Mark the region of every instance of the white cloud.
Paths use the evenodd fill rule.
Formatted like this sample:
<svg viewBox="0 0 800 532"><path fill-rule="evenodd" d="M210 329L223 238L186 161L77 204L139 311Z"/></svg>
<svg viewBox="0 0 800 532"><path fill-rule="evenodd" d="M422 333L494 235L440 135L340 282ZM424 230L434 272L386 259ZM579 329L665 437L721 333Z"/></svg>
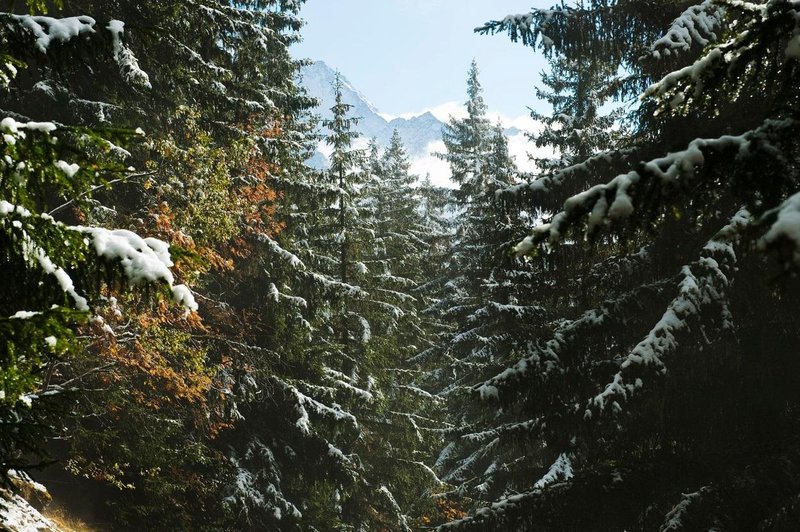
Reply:
<svg viewBox="0 0 800 532"><path fill-rule="evenodd" d="M499 120L503 127L507 129L512 128L516 128L522 131L529 132L538 132L541 128L541 123L535 120L529 115L521 115L516 117L512 117L489 111L488 116L492 123L495 124Z"/></svg>
<svg viewBox="0 0 800 532"><path fill-rule="evenodd" d="M323 140L320 140L317 145L317 150L324 155L326 159L329 159L333 152L333 147Z"/></svg>
<svg viewBox="0 0 800 532"><path fill-rule="evenodd" d="M450 101L425 110L422 112L430 112L438 119L443 122L447 123L451 118L462 119L466 118L468 115L466 108L462 102L456 101Z"/></svg>
<svg viewBox="0 0 800 532"><path fill-rule="evenodd" d="M509 153L513 158L518 168L522 171L531 171L535 170L535 166L533 162L529 160L528 153L532 151L535 147L527 138L524 133L520 133L509 137L508 142Z"/></svg>
<svg viewBox="0 0 800 532"><path fill-rule="evenodd" d="M366 150L369 148L370 140L372 140L363 136L359 136L359 137L355 139L352 145L353 149L360 150Z"/></svg>
<svg viewBox="0 0 800 532"><path fill-rule="evenodd" d="M434 185L452 188L456 187L451 178L451 173L447 163L432 154L436 152L443 153L445 149L444 143L440 141L430 143L427 147L428 155L411 161L411 173L421 177L430 176L431 181ZM519 133L510 137L508 142L509 152L514 159L519 169L524 172L532 172L536 170L534 162L529 159L529 153L540 158L552 156L552 149L538 147L529 140L524 133Z"/></svg>
<svg viewBox="0 0 800 532"><path fill-rule="evenodd" d="M536 164L528 158L530 154L537 158L544 158L553 157L555 153L554 149L550 147L538 147L531 141L527 137L524 133L520 133L512 136L508 139L509 152L514 158L519 169L524 172L536 172Z"/></svg>
<svg viewBox="0 0 800 532"><path fill-rule="evenodd" d="M431 142L427 147L428 156L412 160L410 168L411 173L422 178L429 176L433 185L451 188L455 188L455 184L451 181L451 173L447 162L434 156L433 153L443 153L446 147L442 141Z"/></svg>

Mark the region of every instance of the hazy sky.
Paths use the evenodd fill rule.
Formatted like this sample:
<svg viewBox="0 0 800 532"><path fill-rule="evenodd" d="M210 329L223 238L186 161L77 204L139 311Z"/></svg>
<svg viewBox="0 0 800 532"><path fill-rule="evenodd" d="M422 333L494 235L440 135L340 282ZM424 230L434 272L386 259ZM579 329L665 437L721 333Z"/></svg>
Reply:
<svg viewBox="0 0 800 532"><path fill-rule="evenodd" d="M545 64L539 54L519 43L512 43L506 35L480 36L472 30L487 21L500 18L510 13L528 12L531 6L546 7L553 4L551 0L308 0L303 9L303 18L308 22L302 31L304 41L295 47L295 55L323 61L342 72L381 112L394 115L416 112L454 102L463 102L466 97L466 74L473 57L478 61L485 98L490 109L510 117L526 116L528 106L536 106L533 86Z"/></svg>

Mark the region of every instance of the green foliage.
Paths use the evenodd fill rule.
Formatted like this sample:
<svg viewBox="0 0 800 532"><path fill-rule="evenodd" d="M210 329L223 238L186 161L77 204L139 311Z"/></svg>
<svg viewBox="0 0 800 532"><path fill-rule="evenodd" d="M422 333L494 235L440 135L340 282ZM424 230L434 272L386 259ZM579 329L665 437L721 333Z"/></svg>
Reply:
<svg viewBox="0 0 800 532"><path fill-rule="evenodd" d="M0 364L2 399L0 417L7 430L2 431L3 471L13 466L24 467L29 459L42 454L42 435L49 431L47 425L31 419L39 416L38 400L42 392L57 393L66 391L57 386L50 390L50 379L60 360L81 350L81 343L76 339L75 327L87 319L88 301L98 296L93 279L102 266L100 260L90 251L88 242L80 232L53 219L46 211L55 203L74 198L77 206L84 203L93 187L118 170L120 163L91 157L100 153L107 140L83 130L59 130L54 124L21 123L7 117L0 126L3 134L0 185L3 195L0 218L0 264L6 277L0 292L0 327L3 331Z"/></svg>
<svg viewBox="0 0 800 532"><path fill-rule="evenodd" d="M149 165L156 173L145 186L155 188L152 202L170 211L161 213L164 217L161 223L170 225L170 229L189 235L199 247L212 247L230 241L239 229L237 225L245 204L236 196L231 174L241 170L249 150L248 141L243 139L230 142L222 146L215 146L213 137L198 125L199 112L180 106L175 112L173 129L165 139L154 140L152 144L153 154Z"/></svg>

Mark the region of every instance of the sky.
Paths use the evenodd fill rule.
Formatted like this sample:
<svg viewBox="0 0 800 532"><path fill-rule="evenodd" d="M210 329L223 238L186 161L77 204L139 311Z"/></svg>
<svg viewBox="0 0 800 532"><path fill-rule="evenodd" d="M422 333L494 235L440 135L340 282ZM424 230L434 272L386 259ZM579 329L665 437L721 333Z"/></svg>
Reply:
<svg viewBox="0 0 800 532"><path fill-rule="evenodd" d="M438 110L437 115L446 115L446 110L464 102L466 98L466 78L471 59L477 59L485 99L490 109L510 119L527 116L527 107L541 108L535 100L534 86L545 63L540 54L520 43L512 43L507 35L484 36L473 33L473 29L490 20L500 19L508 14L528 12L531 7L548 7L554 0L308 0L301 13L307 23L302 32L304 40L294 48L295 56L325 61L331 67L337 69L383 113L389 116L417 114L425 110Z"/></svg>

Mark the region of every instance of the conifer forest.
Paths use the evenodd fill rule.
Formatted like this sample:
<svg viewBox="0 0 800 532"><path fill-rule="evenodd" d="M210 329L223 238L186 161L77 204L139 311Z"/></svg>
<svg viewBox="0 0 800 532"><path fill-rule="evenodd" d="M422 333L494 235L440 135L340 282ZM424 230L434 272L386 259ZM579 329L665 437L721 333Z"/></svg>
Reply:
<svg viewBox="0 0 800 532"><path fill-rule="evenodd" d="M327 110L301 86L299 71L312 61L293 52L303 37L305 4L329 0L5 0L0 10L0 529L12 531L657 531L800 531L800 0L563 0L552 7L509 16L496 1L496 19L474 21L481 39L527 50L547 61L529 99L546 102L551 112L530 111L541 128L528 136L536 171L522 171L510 155L506 131L490 119L478 64L464 65L463 117L452 117L441 130L445 149L437 155L451 170L451 188L412 172L408 150L397 130L386 146L360 137L339 76L331 87L335 103ZM320 144L331 154L322 170L307 163Z"/></svg>

